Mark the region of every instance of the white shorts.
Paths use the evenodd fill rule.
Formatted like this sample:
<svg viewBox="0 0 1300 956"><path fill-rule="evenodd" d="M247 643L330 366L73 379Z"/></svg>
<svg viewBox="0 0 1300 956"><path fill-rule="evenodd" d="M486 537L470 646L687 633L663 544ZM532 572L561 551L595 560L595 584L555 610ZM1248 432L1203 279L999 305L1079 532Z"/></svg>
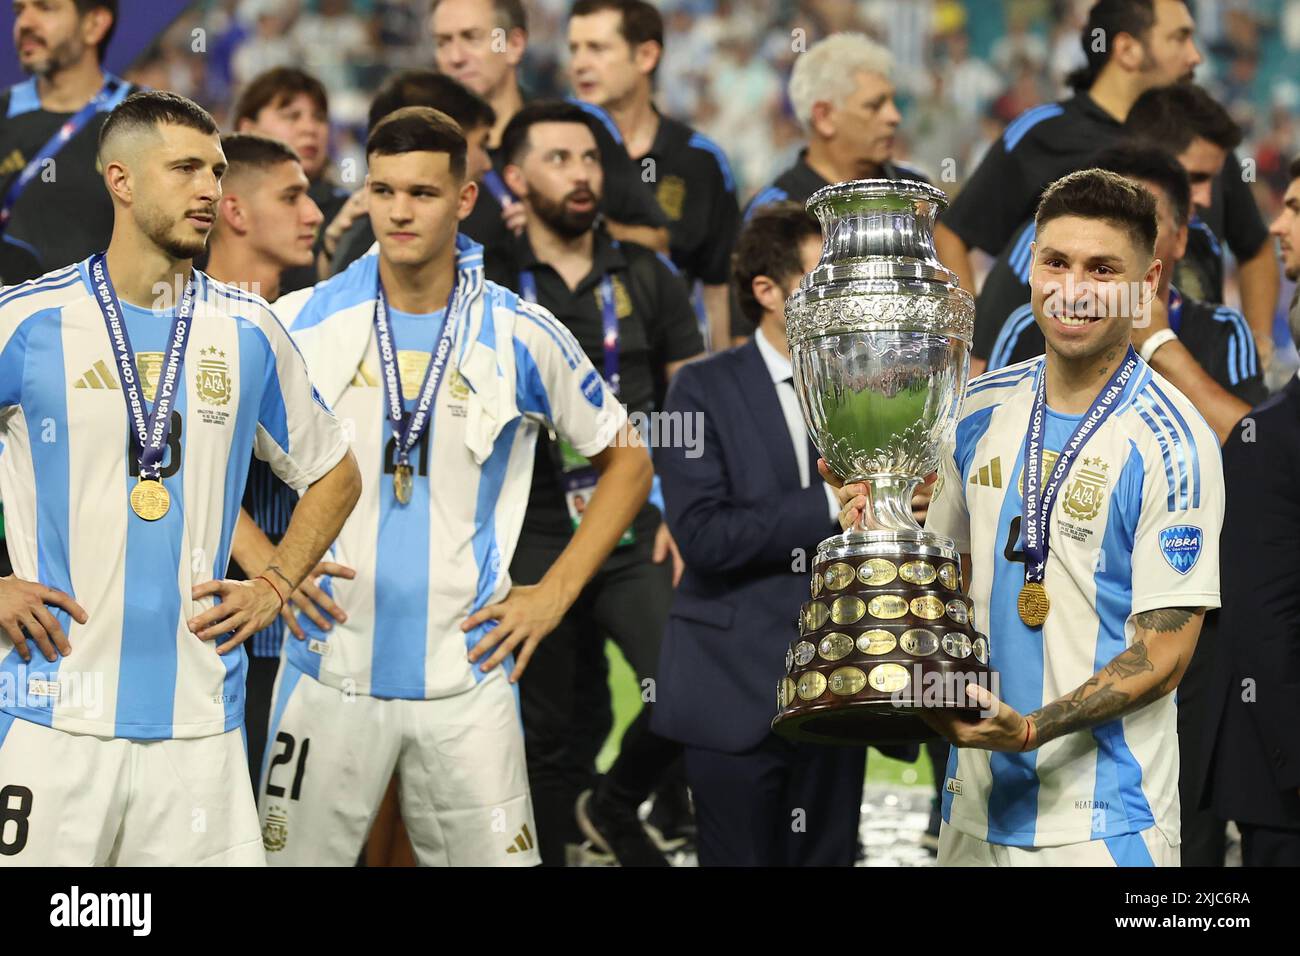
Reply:
<svg viewBox="0 0 1300 956"><path fill-rule="evenodd" d="M259 800L264 845L270 865L355 865L394 771L398 773L401 814L419 865L488 866L525 866L540 863L527 778L522 728L513 689L500 668L471 690L457 696L431 700L382 699L345 692L316 681L283 658L273 698Z"/></svg>
<svg viewBox="0 0 1300 956"><path fill-rule="evenodd" d="M0 866L94 866L265 865L241 730L199 738L134 741L65 732L0 713Z"/></svg>
<svg viewBox="0 0 1300 956"><path fill-rule="evenodd" d="M968 867L1180 867L1180 847L1170 844L1161 832L1155 827L1133 834L1058 846L1024 847L990 843L955 829L945 822L941 827L937 862L939 866Z"/></svg>

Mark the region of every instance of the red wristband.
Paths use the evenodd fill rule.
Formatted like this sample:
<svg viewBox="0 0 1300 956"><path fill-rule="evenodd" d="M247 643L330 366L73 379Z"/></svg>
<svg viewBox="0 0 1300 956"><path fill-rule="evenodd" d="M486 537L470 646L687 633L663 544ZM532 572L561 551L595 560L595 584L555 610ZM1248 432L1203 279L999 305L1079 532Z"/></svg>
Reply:
<svg viewBox="0 0 1300 956"><path fill-rule="evenodd" d="M285 598L280 594L279 590L271 579L266 574L262 574L257 576L255 580L260 579L266 581L276 594L279 599L281 608L283 608L285 603Z"/></svg>
<svg viewBox="0 0 1300 956"><path fill-rule="evenodd" d="M1029 743L1032 723L1030 717L1025 717L1026 729L1026 736L1021 748L1020 747L1021 753L1025 751Z"/></svg>

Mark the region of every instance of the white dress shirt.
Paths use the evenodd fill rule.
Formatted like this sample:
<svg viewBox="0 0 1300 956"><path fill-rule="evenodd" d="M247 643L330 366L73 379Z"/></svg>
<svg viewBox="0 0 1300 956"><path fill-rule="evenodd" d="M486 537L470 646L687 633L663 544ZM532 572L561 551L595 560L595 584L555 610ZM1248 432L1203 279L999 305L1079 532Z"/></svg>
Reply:
<svg viewBox="0 0 1300 956"><path fill-rule="evenodd" d="M807 431L793 383L791 361L770 342L765 331L760 328L755 335L755 342L772 379L786 422L795 455L802 488L808 488L810 483L810 468ZM823 482L833 522L838 522L840 505L833 489Z"/></svg>

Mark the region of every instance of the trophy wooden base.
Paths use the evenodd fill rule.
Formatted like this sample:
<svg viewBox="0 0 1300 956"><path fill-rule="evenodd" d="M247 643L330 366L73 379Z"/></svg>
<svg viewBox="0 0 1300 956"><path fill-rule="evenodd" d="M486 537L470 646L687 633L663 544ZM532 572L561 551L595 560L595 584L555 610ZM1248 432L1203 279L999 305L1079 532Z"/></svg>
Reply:
<svg viewBox="0 0 1300 956"><path fill-rule="evenodd" d="M799 636L786 653L785 674L778 683L774 732L792 740L853 745L913 742L936 736L917 715L919 709L941 709L979 715L966 693L966 684L974 682L993 690L987 638L974 630L969 599L962 592L958 557L948 541L922 532L914 535L881 534L878 540L826 541L815 558L811 600L802 606L798 624Z"/></svg>

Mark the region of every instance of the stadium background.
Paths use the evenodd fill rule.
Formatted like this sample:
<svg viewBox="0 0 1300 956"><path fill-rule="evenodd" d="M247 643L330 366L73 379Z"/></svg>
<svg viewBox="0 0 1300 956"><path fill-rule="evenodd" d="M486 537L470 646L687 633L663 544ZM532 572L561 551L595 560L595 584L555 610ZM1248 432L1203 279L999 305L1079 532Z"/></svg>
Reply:
<svg viewBox="0 0 1300 956"><path fill-rule="evenodd" d="M953 193L1010 120L1034 105L1062 97L1064 76L1084 62L1078 39L1090 0L654 0L665 16L665 51L657 82L659 107L723 144L737 177L741 203L793 161L804 140L784 92L796 51L835 31L862 30L889 46L896 60L897 99L904 118L895 155ZM137 83L181 93L207 106L223 127L241 84L265 68L296 64L316 74L329 88L334 169L364 170L364 129L370 94L391 72L433 66L432 42L426 28L429 0L121 0L121 18L105 67ZM1240 123L1246 136L1239 154L1256 162L1255 194L1266 222L1276 215L1287 180L1286 160L1300 150L1300 132L1292 118L1300 109L1300 0L1191 0L1203 62L1196 77ZM570 0L528 0L529 42L521 76L526 91L536 95L566 95L564 22ZM615 728L601 758L602 770L640 703L636 677L610 646ZM911 766L872 753L867 781L896 785L927 786L932 778L926 758ZM1286 316L1294 291L1286 288L1279 300L1278 343L1287 348ZM11 50L0 64L0 83L11 84L22 78ZM0 7L0 31L11 36L12 10ZM344 186L359 186L363 173L341 178ZM1228 303L1237 296L1229 281Z"/></svg>

